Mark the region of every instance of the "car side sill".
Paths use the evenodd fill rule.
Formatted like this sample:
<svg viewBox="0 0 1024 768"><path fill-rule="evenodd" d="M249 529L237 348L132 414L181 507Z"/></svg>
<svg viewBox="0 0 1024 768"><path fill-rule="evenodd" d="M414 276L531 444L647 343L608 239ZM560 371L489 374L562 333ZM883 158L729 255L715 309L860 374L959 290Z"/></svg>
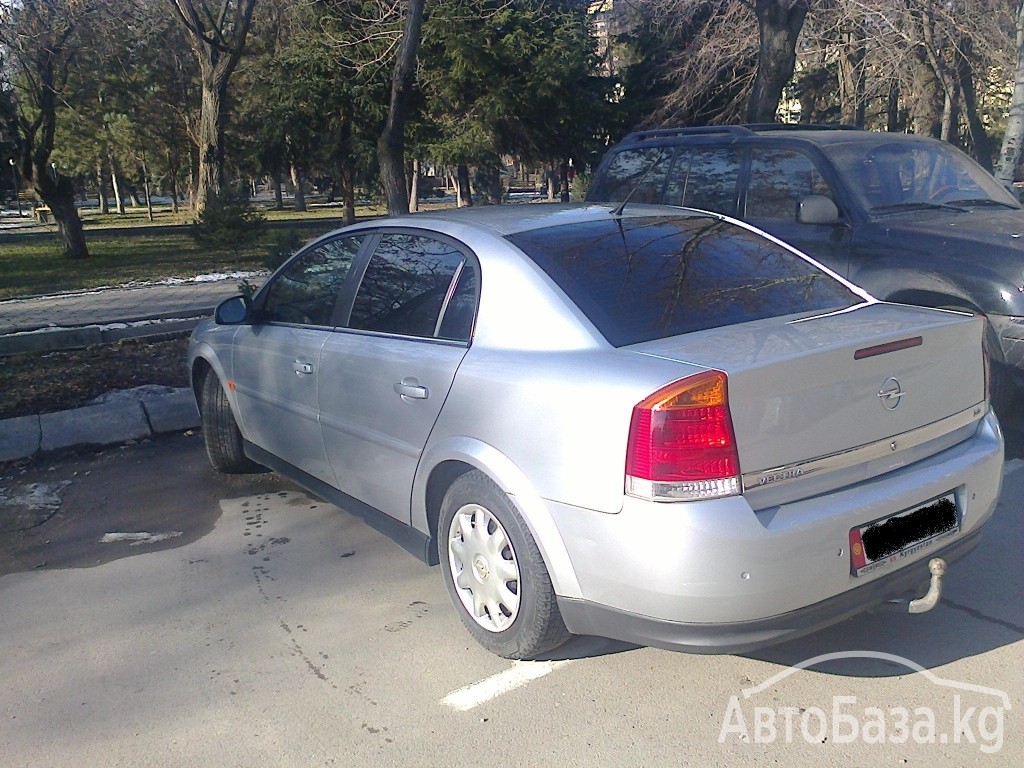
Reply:
<svg viewBox="0 0 1024 768"><path fill-rule="evenodd" d="M929 580L928 560L926 559L818 603L780 615L757 620L728 623L690 623L669 621L631 613L608 606L580 599L557 597L558 606L567 628L574 634L595 635L636 644L692 653L713 654L729 654L744 653L807 635L844 620L886 601L923 588ZM929 557L942 557L949 563L963 557L979 543L982 531L978 529L948 546L930 553Z"/></svg>
<svg viewBox="0 0 1024 768"><path fill-rule="evenodd" d="M390 538L411 554L429 565L435 565L439 562L436 547L432 538L365 503L312 476L277 456L243 439L244 453L252 460L286 477L317 496L351 514L358 517L376 530Z"/></svg>

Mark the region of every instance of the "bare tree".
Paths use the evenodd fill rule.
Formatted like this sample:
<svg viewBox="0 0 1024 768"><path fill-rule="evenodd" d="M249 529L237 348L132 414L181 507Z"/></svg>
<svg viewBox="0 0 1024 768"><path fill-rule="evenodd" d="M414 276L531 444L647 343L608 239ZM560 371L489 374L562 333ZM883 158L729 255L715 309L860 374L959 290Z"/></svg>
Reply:
<svg viewBox="0 0 1024 768"><path fill-rule="evenodd" d="M194 135L199 151L198 175L193 200L194 211L201 213L205 208L210 197L220 195L223 186L225 98L230 78L243 52L256 0L220 0L219 7L205 0L170 0L177 15L186 28L199 65L201 88L201 107Z"/></svg>
<svg viewBox="0 0 1024 768"><path fill-rule="evenodd" d="M1014 69L1014 86L1008 113L1007 122L996 175L999 180L1008 185L1012 183L1016 169L1020 163L1024 138L1024 0L1017 0L1015 17L1016 65Z"/></svg>
<svg viewBox="0 0 1024 768"><path fill-rule="evenodd" d="M751 122L771 122L775 119L784 88L793 75L796 59L796 44L809 9L810 0L755 0L754 7L759 29L759 51L757 69L747 109L747 119Z"/></svg>
<svg viewBox="0 0 1024 768"><path fill-rule="evenodd" d="M49 207L57 224L65 255L76 260L89 255L80 218L74 203L74 191L71 180L50 163L55 141L58 111L63 106L63 91L76 50L82 39L81 32L92 9L91 3L75 0L23 0L16 3L0 3L0 43L5 48L13 69L13 85L17 106L17 122L20 135L19 165L23 179L30 184L37 200Z"/></svg>

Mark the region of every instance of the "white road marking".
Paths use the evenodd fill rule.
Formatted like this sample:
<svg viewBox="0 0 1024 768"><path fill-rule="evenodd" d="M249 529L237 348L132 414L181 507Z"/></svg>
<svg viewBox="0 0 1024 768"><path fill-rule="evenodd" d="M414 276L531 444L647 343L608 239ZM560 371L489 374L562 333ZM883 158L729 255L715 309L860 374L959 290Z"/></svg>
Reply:
<svg viewBox="0 0 1024 768"><path fill-rule="evenodd" d="M467 711L536 679L540 678L559 668L569 664L573 660L559 660L557 661L516 661L511 668L455 691L443 698L440 703L460 711Z"/></svg>

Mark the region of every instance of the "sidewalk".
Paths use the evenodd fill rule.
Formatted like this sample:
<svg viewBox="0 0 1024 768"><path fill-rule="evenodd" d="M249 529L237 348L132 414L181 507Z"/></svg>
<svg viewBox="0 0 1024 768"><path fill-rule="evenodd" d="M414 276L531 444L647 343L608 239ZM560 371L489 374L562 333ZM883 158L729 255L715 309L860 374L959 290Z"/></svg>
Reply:
<svg viewBox="0 0 1024 768"><path fill-rule="evenodd" d="M240 272L199 276L190 280L166 281L156 284L92 290L0 301L0 355L81 347L131 337L191 329L201 318L209 316L220 301L238 293L239 282L246 278L260 282L264 277L263 273Z"/></svg>
<svg viewBox="0 0 1024 768"><path fill-rule="evenodd" d="M265 275L252 273L201 276L185 281L166 281L161 284L112 288L0 301L0 365L5 354L75 348L126 338L187 330L209 315L220 301L238 293L238 284L244 277L260 283ZM40 453L88 445L104 446L197 427L201 421L190 389L148 386L108 394L83 407L56 413L19 417L0 421L0 462L29 458Z"/></svg>

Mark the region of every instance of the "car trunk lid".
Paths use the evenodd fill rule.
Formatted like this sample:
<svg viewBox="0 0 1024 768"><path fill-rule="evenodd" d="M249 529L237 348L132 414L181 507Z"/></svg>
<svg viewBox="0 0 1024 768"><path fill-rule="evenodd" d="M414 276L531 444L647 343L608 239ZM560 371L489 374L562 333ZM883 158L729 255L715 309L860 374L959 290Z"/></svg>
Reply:
<svg viewBox="0 0 1024 768"><path fill-rule="evenodd" d="M865 466L878 474L919 458L949 444L951 434L984 415L984 373L981 346L983 320L962 314L872 302L841 312L801 318L774 318L631 346L636 353L722 370L728 377L728 395L745 492L761 505L778 503L865 479ZM888 445L886 461L876 461L878 445ZM845 454L866 460L821 462Z"/></svg>

